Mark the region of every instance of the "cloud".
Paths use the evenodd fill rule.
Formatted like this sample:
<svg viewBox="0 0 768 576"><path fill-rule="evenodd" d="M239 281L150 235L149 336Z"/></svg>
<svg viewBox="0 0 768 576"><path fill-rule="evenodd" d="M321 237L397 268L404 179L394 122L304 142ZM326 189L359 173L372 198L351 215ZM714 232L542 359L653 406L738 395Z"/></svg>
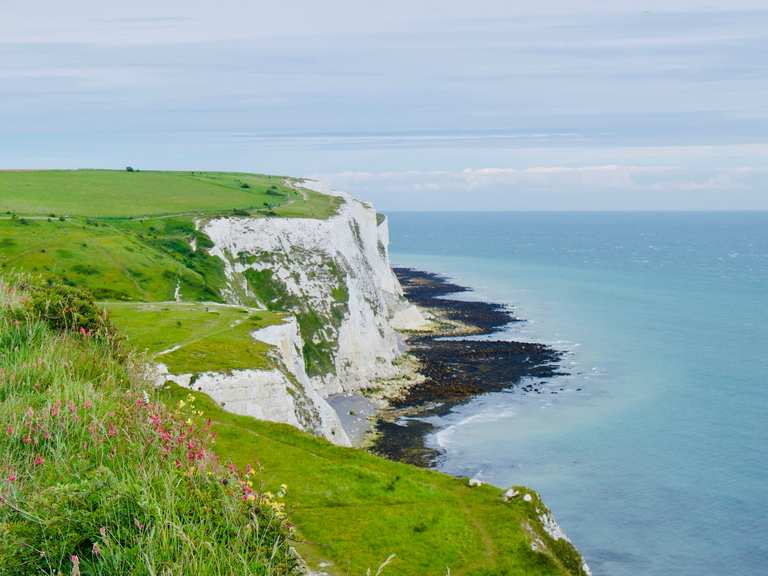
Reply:
<svg viewBox="0 0 768 576"><path fill-rule="evenodd" d="M348 190L359 196L372 200L380 209L503 210L544 210L645 209L652 210L675 209L768 209L768 167L758 166L712 169L708 171L692 170L689 166L608 164L574 166L556 165L509 168L490 167L452 171L422 171L344 172L315 175L338 189ZM754 193L762 189L766 194Z"/></svg>

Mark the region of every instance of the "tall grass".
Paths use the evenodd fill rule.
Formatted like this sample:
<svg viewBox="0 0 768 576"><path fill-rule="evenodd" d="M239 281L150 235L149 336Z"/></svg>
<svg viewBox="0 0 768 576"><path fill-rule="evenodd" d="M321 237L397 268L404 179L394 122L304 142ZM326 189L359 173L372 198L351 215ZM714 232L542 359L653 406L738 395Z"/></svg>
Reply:
<svg viewBox="0 0 768 576"><path fill-rule="evenodd" d="M170 409L157 401L152 387L143 373L143 361L122 350L118 341L83 330L57 331L31 311L23 286L0 282L0 575L53 574L92 575L252 574L263 575L288 575L299 570L279 496L261 491L254 469L240 470L218 462L211 449L216 437L191 397Z"/></svg>

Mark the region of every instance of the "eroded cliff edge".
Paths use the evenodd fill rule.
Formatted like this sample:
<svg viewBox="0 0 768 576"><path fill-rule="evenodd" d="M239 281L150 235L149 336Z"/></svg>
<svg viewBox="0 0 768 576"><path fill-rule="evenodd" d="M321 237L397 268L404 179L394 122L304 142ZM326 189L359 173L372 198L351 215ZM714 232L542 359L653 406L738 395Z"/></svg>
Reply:
<svg viewBox="0 0 768 576"><path fill-rule="evenodd" d="M161 377L205 392L231 411L273 421L284 422L346 446L351 443L339 419L325 398L330 394L355 391L373 386L378 380L395 378L401 372L395 360L404 352L404 343L397 330L418 328L426 322L420 311L408 302L390 265L388 252L389 236L386 218L369 205L346 195L322 189L325 194L338 194L343 200L336 215L326 219L233 216L198 220L197 228L211 240L208 252L224 261L226 281L223 296L229 304L286 312L283 323L253 331L251 337L272 346L273 367L267 370L236 370L190 374L172 374L160 363ZM315 182L302 182L303 188L322 188Z"/></svg>

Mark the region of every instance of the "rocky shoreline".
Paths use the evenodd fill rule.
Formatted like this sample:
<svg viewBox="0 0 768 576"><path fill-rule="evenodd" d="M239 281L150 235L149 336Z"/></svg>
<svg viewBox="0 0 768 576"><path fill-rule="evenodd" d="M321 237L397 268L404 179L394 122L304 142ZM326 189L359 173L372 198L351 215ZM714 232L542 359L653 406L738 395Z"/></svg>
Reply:
<svg viewBox="0 0 768 576"><path fill-rule="evenodd" d="M562 353L546 345L486 338L469 338L480 336L491 336L508 324L521 321L503 304L454 299L449 296L470 291L467 287L458 285L437 274L408 268L393 268L409 301L419 306L431 319L432 328L427 331L416 331L405 334L410 356L416 361L420 377L387 400L388 408L380 412L374 426L374 436L369 447L372 452L396 460L431 468L439 462L440 452L425 445L425 439L436 427L421 419L446 414L453 408L481 394L506 390L519 386L525 380L525 391L538 394L541 380L564 374L559 367Z"/></svg>

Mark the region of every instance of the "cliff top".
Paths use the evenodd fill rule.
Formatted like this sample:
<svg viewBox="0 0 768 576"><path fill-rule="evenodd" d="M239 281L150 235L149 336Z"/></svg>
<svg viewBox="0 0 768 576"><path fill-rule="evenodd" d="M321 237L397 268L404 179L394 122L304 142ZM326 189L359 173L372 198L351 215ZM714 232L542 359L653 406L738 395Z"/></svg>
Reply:
<svg viewBox="0 0 768 576"><path fill-rule="evenodd" d="M341 201L338 197L326 195L301 187L301 180L281 176L227 172L173 171L142 171L141 170L18 170L0 171L0 212L10 212L22 216L75 216L95 218L118 218L188 214L218 214L234 212L243 215L263 214L290 217L327 218L335 213Z"/></svg>

